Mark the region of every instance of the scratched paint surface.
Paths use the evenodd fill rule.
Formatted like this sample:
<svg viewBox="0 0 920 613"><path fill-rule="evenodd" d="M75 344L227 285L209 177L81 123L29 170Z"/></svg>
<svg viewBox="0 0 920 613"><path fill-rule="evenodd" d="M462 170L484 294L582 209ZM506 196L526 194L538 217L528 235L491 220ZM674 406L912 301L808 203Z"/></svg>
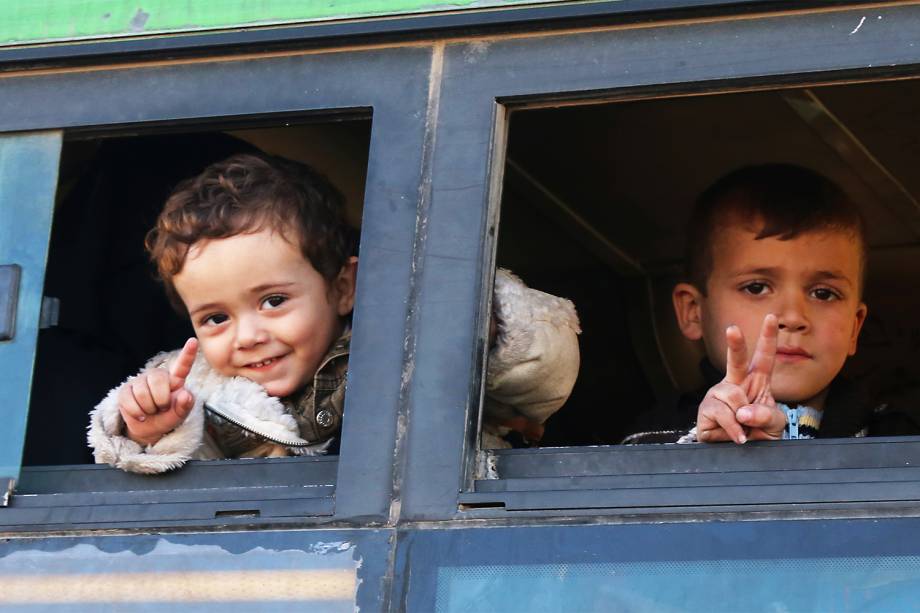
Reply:
<svg viewBox="0 0 920 613"><path fill-rule="evenodd" d="M555 3L563 0L329 0L323 2L305 2L301 0L215 0L191 2L177 2L170 0L59 0L51 2L0 0L0 45L187 32L229 28L287 24L312 21L471 9Z"/></svg>
<svg viewBox="0 0 920 613"><path fill-rule="evenodd" d="M245 605L247 611L287 611L305 608L320 612L354 611L359 604L364 611L375 611L389 541L383 532L369 531L264 531L218 534L152 535L10 540L0 543L0 611L164 611L225 612L234 605ZM366 594L358 596L363 585Z"/></svg>

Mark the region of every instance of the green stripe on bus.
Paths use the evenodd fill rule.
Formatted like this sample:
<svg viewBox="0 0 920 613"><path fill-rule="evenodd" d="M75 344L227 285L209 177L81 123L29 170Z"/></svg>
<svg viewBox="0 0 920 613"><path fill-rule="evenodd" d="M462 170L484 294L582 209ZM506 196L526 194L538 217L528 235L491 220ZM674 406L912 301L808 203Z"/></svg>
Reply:
<svg viewBox="0 0 920 613"><path fill-rule="evenodd" d="M308 0L129 0L26 0L0 0L0 45L7 45L157 34L170 34L231 28L286 24L325 20L509 6L527 4L547 4L566 0Z"/></svg>

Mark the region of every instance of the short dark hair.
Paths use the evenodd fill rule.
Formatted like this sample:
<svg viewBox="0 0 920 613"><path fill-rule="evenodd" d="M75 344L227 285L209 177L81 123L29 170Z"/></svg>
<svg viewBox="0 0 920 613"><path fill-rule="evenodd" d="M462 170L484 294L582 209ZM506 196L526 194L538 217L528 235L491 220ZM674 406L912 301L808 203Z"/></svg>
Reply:
<svg viewBox="0 0 920 613"><path fill-rule="evenodd" d="M239 154L210 165L198 175L179 184L168 198L154 226L147 235L145 243L172 304L184 314L185 308L174 287L173 277L181 271L191 245L202 239L219 239L269 228L299 247L304 257L328 281L335 279L348 257L357 253L357 231L347 224L344 217L342 196L324 177L305 164L266 154Z"/></svg>
<svg viewBox="0 0 920 613"><path fill-rule="evenodd" d="M713 237L718 228L739 223L763 223L755 239L776 237L780 240L789 240L808 232L826 230L850 233L856 241L860 250L860 289L862 288L868 251L865 224L856 206L835 183L815 171L791 164L767 164L739 168L720 178L700 195L695 205L689 226L685 263L687 280L705 295L707 283L714 267Z"/></svg>

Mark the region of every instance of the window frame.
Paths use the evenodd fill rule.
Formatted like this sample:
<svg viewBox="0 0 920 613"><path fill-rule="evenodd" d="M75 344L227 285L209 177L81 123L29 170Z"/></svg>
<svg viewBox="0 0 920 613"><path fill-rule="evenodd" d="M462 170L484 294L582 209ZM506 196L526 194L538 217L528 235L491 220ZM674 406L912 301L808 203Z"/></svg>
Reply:
<svg viewBox="0 0 920 613"><path fill-rule="evenodd" d="M100 465L25 469L21 491L13 494L10 508L0 508L0 528L6 531L89 528L328 522L360 517L369 522L385 520L389 515L394 477L392 458L402 394L402 367L414 251L418 186L423 181L425 146L430 130L426 122L432 49L421 45L332 52L296 52L239 58L211 58L199 61L12 74L3 77L4 104L0 108L0 134L61 130L66 134L133 133L153 128L187 129L251 120L260 124L297 115L331 115L356 112L373 115L361 239L362 263L353 322L352 355L340 454L337 458L301 458L281 460L282 471L293 479L285 484L264 485L260 476L272 460L248 460L192 463L186 469L158 477L133 476ZM248 482L235 482L238 472L252 474ZM28 408L16 406L7 409L22 416ZM220 96L201 96L202 91L220 92ZM167 504L149 505L166 497Z"/></svg>
<svg viewBox="0 0 920 613"><path fill-rule="evenodd" d="M920 448L920 438L845 440L812 443L759 443L743 447L699 445L685 451L672 448L575 448L481 452L476 447L497 232L508 114L515 108L850 82L920 75L920 49L910 48L920 33L920 6L880 6L876 9L831 8L827 10L609 28L447 44L445 51L433 174L432 197L419 290L422 309L413 333L416 340L415 369L410 398L409 458L406 479L412 485L403 502L403 518L417 521L528 516L706 512L903 507L920 500L916 473L903 471ZM765 456L796 466L812 457L818 448L835 453L828 471L808 470L767 490L775 473L770 469L744 470L745 458ZM667 487L648 486L647 504L638 506L628 498L627 476L610 474L610 467L631 454L648 455L648 482L667 482ZM685 471L673 458L690 452L706 455L718 469L707 472L711 488L705 495L700 487L703 471ZM732 503L731 488L755 486L761 492ZM497 469L497 480L479 478ZM605 460L591 463L592 454Z"/></svg>

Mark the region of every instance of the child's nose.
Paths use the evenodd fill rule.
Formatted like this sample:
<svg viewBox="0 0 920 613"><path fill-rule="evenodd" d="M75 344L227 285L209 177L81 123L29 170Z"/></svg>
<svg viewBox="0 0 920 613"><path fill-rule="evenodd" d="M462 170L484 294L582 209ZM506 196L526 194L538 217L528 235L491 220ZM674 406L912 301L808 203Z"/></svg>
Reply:
<svg viewBox="0 0 920 613"><path fill-rule="evenodd" d="M246 349L263 343L268 340L268 336L267 332L261 324L259 318L255 316L242 316L238 319L236 339L236 349Z"/></svg>
<svg viewBox="0 0 920 613"><path fill-rule="evenodd" d="M780 330L788 332L801 332L806 330L809 324L805 311L805 301L796 296L786 298L778 311L778 326Z"/></svg>

